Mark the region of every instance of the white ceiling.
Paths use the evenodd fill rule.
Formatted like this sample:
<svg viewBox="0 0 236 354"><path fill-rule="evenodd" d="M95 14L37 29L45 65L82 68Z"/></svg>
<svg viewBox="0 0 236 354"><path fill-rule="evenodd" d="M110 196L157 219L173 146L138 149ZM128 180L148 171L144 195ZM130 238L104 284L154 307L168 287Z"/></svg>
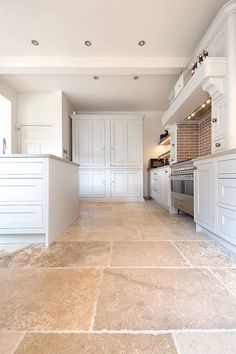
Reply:
<svg viewBox="0 0 236 354"><path fill-rule="evenodd" d="M118 110L122 111L127 110L158 110L162 111L167 109L168 105L167 97L169 89L174 83L176 79L176 75L160 75L156 76L152 75L141 75L138 80L134 80L132 76L124 75L109 76L107 75L99 77L99 80L94 80L92 75L4 75L4 80L19 93L40 92L47 92L57 90L62 90L66 95L74 106L76 110Z"/></svg>
<svg viewBox="0 0 236 354"><path fill-rule="evenodd" d="M168 108L167 96L179 73L220 8L228 0L42 0L38 1L28 0L0 0L0 73L6 82L18 92L47 92L51 90L63 90L77 110L164 110ZM87 48L84 44L84 40L92 40L92 46ZM40 46L32 46L31 39L40 41ZM136 44L142 39L146 41L146 45L141 47ZM97 82L91 78L98 73L101 77ZM136 73L141 79L135 81L131 78Z"/></svg>
<svg viewBox="0 0 236 354"><path fill-rule="evenodd" d="M185 57L190 55L201 38L221 6L228 1L224 0L42 0L38 1L28 0L0 0L0 22L1 26L0 37L0 56L130 56L175 56ZM37 47L31 46L30 39L37 39L41 44ZM146 40L146 46L138 47L137 42L142 39ZM85 40L91 40L93 44L90 48L83 45Z"/></svg>

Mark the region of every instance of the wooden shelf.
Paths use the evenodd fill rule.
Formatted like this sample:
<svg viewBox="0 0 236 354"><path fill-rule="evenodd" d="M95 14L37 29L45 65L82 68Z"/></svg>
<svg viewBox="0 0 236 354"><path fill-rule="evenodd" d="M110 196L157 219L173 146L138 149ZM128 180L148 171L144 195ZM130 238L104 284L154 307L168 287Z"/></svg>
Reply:
<svg viewBox="0 0 236 354"><path fill-rule="evenodd" d="M161 141L160 140L160 145L170 145L170 135L168 136Z"/></svg>
<svg viewBox="0 0 236 354"><path fill-rule="evenodd" d="M170 157L170 150L166 151L168 152L163 153L157 157L159 158L157 159L166 158Z"/></svg>

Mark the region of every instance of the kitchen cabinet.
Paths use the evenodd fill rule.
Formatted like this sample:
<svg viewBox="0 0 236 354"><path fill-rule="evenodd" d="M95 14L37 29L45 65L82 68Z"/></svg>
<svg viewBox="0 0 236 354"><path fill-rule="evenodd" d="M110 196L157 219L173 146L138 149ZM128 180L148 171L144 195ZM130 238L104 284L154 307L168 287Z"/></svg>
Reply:
<svg viewBox="0 0 236 354"><path fill-rule="evenodd" d="M48 154L52 153L55 149L54 148L54 126L33 126L30 125L26 126L20 126L20 153L25 154Z"/></svg>
<svg viewBox="0 0 236 354"><path fill-rule="evenodd" d="M227 123L226 100L225 96L223 96L216 100L214 98L212 101L212 152L216 152L227 149L227 136L226 138L227 131Z"/></svg>
<svg viewBox="0 0 236 354"><path fill-rule="evenodd" d="M163 206L167 208L171 207L170 206L170 195L171 191L170 178L170 167L168 166L164 166L166 167L161 167L156 169L152 169L150 172L150 195L152 199L153 199Z"/></svg>
<svg viewBox="0 0 236 354"><path fill-rule="evenodd" d="M140 120L123 120L115 119L111 121L111 166L133 166L138 167L142 164L141 145L142 141Z"/></svg>
<svg viewBox="0 0 236 354"><path fill-rule="evenodd" d="M195 167L194 176L194 219L196 223L204 227L213 232L215 232L215 202L216 204L215 195L215 166L213 161L202 161L198 163L194 163L194 169Z"/></svg>
<svg viewBox="0 0 236 354"><path fill-rule="evenodd" d="M73 151L73 160L78 163L79 163L81 167L90 166L105 166L105 152L106 148L105 139L105 121L101 120L93 119L95 120L87 119L83 119L74 121L73 130L75 136L73 140L74 144Z"/></svg>
<svg viewBox="0 0 236 354"><path fill-rule="evenodd" d="M116 201L121 200L143 201L143 154L142 131L143 119L142 115L132 114L125 115L121 114L109 114L105 115L87 114L72 114L73 144L73 160L80 164L80 175L79 179L80 191L80 197L85 198L108 200L112 200Z"/></svg>

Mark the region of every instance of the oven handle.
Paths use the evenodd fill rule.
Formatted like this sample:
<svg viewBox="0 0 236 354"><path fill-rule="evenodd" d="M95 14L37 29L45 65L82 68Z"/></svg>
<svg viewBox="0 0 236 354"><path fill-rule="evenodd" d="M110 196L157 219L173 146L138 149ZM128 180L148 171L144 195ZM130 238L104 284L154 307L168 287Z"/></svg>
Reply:
<svg viewBox="0 0 236 354"><path fill-rule="evenodd" d="M189 181L193 180L193 175L183 175L173 176L174 175L170 176L170 179L174 181L178 181L179 180L183 181L186 180L191 180Z"/></svg>

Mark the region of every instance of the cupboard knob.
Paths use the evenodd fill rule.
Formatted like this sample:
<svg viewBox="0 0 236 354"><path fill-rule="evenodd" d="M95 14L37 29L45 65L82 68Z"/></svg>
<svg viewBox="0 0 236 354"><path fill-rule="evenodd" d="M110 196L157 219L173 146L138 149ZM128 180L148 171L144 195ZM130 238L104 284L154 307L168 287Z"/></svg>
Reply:
<svg viewBox="0 0 236 354"><path fill-rule="evenodd" d="M220 147L222 145L219 143L215 143L216 148L217 147Z"/></svg>
<svg viewBox="0 0 236 354"><path fill-rule="evenodd" d="M217 121L217 118L213 118L212 121L214 123L218 122Z"/></svg>

